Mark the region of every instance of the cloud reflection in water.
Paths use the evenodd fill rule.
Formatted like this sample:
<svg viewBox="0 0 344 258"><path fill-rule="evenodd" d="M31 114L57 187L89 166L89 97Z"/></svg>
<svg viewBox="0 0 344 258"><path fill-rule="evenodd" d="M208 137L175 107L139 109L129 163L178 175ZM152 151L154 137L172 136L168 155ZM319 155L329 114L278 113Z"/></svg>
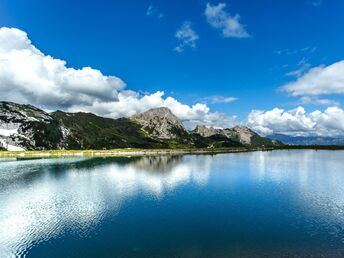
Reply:
<svg viewBox="0 0 344 258"><path fill-rule="evenodd" d="M162 198L165 193L172 190L185 183L194 183L198 185L203 185L207 182L212 160L210 156L157 156L155 157L123 158L97 158L91 159L85 158L26 160L22 161L4 160L0 163L1 172L0 177L2 184L0 190L0 257L6 257L9 253L19 256L28 250L31 245L56 237L66 231L71 230L80 234L84 235L109 212L113 214L120 211L121 204L139 194L143 193L154 198Z"/></svg>

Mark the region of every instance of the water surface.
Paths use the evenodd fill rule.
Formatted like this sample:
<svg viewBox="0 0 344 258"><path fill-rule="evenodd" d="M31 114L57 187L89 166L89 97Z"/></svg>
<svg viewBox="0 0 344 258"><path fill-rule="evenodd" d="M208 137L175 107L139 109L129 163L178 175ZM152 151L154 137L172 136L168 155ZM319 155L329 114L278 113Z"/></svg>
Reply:
<svg viewBox="0 0 344 258"><path fill-rule="evenodd" d="M0 159L0 257L299 257L344 257L344 151L293 150L288 151L259 152L234 154L169 156L104 158L12 159Z"/></svg>

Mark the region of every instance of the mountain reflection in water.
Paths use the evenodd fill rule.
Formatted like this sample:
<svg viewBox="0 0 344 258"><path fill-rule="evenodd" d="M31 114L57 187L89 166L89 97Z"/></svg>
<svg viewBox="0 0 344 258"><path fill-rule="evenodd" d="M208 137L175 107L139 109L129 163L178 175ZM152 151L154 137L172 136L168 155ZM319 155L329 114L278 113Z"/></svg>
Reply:
<svg viewBox="0 0 344 258"><path fill-rule="evenodd" d="M344 174L343 151L282 151L211 155L159 156L135 157L27 159L0 159L0 257L145 257L277 257L315 255L327 257L342 257L344 245Z"/></svg>
<svg viewBox="0 0 344 258"><path fill-rule="evenodd" d="M33 243L44 241L57 236L65 230L74 230L83 235L102 219L106 212L113 214L119 212L122 203L136 195L143 194L151 198L162 198L165 192L170 191L184 183L192 182L201 185L206 184L211 162L211 156L201 156L192 158L185 156L151 156L153 157L112 158L21 159L11 159L3 160L0 164L1 171L0 178L0 257L3 257L1 251L5 254L11 253L19 255L23 252Z"/></svg>

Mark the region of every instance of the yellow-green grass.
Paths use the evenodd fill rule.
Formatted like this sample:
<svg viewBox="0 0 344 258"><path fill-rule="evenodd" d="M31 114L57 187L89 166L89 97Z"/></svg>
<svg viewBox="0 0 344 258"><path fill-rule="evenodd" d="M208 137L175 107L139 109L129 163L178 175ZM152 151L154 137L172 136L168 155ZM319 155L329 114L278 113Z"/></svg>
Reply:
<svg viewBox="0 0 344 258"><path fill-rule="evenodd" d="M57 157L80 156L132 156L155 155L170 155L193 154L206 154L229 153L256 151L286 150L304 149L323 150L344 150L344 146L307 146L287 145L282 146L252 148L248 147L217 148L181 148L159 149L130 148L121 148L105 150L43 150L21 151L0 151L0 158L19 157Z"/></svg>
<svg viewBox="0 0 344 258"><path fill-rule="evenodd" d="M22 151L0 151L0 158L3 157L7 158L10 157L44 157L83 156L130 156L153 155L167 155L190 154L225 153L238 152L242 152L258 150L271 150L264 148L254 148L236 147L234 148L223 148L189 149L151 149L129 148L122 148L107 150L44 150Z"/></svg>

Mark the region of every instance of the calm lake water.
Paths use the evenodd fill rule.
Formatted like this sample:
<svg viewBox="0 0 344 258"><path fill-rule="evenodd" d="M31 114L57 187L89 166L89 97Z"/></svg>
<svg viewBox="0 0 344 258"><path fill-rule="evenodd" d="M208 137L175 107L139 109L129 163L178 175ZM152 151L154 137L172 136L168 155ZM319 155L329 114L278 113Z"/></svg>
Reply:
<svg viewBox="0 0 344 258"><path fill-rule="evenodd" d="M290 151L259 152L235 154L102 158L12 159L0 159L0 257L184 257L344 257L344 151L332 151L294 150Z"/></svg>

